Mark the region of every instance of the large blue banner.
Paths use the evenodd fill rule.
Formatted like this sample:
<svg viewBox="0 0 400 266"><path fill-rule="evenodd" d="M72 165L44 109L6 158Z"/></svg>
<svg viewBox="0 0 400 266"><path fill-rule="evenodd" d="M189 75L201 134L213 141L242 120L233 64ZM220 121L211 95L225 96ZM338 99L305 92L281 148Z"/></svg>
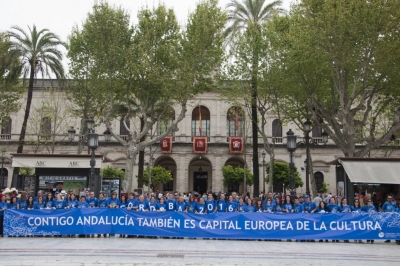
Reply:
<svg viewBox="0 0 400 266"><path fill-rule="evenodd" d="M6 210L4 220L4 236L13 236L58 235L89 234L119 234L166 237L216 238L239 239L287 239L310 240L328 239L343 240L382 240L393 239L400 240L400 213L341 213L319 214L279 214L257 213L220 213L203 215L189 214L177 212L146 213L129 211L124 209L89 209L55 210L36 210L28 211Z"/></svg>

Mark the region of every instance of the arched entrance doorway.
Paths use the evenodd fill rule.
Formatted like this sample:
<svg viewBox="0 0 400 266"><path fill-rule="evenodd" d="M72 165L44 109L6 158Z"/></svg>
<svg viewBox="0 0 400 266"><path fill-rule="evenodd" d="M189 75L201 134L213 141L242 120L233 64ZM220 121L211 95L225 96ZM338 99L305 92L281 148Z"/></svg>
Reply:
<svg viewBox="0 0 400 266"><path fill-rule="evenodd" d="M209 159L203 156L198 156L193 158L189 165L189 182L188 191L195 191L201 194L206 193L212 190L212 165Z"/></svg>
<svg viewBox="0 0 400 266"><path fill-rule="evenodd" d="M165 184L161 184L157 185L154 189L156 191L176 191L176 179L177 167L176 163L173 158L172 158L168 156L160 156L162 157L158 157L154 165L155 166L160 166L164 168L168 171L169 171L171 176L173 180Z"/></svg>

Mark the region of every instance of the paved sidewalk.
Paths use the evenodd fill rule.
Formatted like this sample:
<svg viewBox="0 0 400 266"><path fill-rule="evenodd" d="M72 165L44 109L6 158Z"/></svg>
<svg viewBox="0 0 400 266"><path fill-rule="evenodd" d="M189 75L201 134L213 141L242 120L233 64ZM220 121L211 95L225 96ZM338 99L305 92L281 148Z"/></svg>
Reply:
<svg viewBox="0 0 400 266"><path fill-rule="evenodd" d="M374 244L360 243L328 243L257 241L218 240L184 239L116 238L0 238L0 265L64 265L101 265L214 265L310 265L361 265L365 266L372 265L394 265L400 261L400 246L393 243L386 243L377 240Z"/></svg>

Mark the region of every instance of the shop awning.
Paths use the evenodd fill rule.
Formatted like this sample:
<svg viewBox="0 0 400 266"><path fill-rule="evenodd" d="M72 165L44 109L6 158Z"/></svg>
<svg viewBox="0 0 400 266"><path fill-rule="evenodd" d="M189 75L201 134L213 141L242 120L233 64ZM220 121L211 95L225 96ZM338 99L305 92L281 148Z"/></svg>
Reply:
<svg viewBox="0 0 400 266"><path fill-rule="evenodd" d="M12 154L13 157L12 162L12 167L18 167L41 168L90 168L91 155L81 154ZM94 157L96 162L95 168L101 168L102 164L105 159L100 153Z"/></svg>
<svg viewBox="0 0 400 266"><path fill-rule="evenodd" d="M369 183L392 184L400 184L400 161L366 160L362 160L358 161L352 160L339 160L338 161L344 168L351 182L356 183Z"/></svg>

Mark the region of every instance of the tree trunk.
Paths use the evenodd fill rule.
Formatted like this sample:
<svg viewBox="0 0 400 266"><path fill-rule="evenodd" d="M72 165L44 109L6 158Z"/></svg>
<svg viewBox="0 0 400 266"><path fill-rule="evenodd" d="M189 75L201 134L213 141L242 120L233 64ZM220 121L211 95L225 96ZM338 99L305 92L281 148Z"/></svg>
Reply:
<svg viewBox="0 0 400 266"><path fill-rule="evenodd" d="M24 117L23 123L21 129L19 138L18 142L17 153L22 153L24 145L26 133L28 119L29 119L31 105L33 93L34 73L34 66L35 62L31 62L30 71L27 99ZM13 176L18 175L20 170L18 166L13 169Z"/></svg>
<svg viewBox="0 0 400 266"><path fill-rule="evenodd" d="M139 151L139 155L138 170L138 178L137 180L138 184L138 188L143 188L144 184L143 183L144 165L144 161L145 153L143 149ZM144 126L144 121L142 117L140 121L141 123L141 131L143 130ZM143 136L140 141L142 142L146 140L146 136Z"/></svg>
<svg viewBox="0 0 400 266"><path fill-rule="evenodd" d="M270 153L269 174L268 193L269 192L273 192L273 178L274 170L273 172L274 160L274 153L272 153L274 152Z"/></svg>

